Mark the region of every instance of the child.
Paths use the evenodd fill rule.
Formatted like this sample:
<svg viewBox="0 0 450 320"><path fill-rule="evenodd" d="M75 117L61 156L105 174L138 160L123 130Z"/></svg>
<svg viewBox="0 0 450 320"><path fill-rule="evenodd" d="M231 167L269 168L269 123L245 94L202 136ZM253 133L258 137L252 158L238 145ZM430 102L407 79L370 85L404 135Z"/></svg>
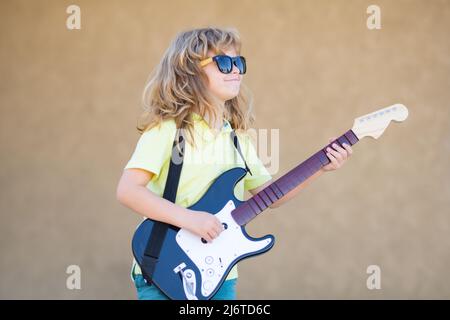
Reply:
<svg viewBox="0 0 450 320"><path fill-rule="evenodd" d="M202 28L179 33L169 47L144 90L143 100L145 108L144 121L137 126L141 135L134 152L126 166L117 188L117 198L121 203L145 217L186 229L210 242L220 235L223 227L220 221L211 213L186 209L202 197L214 180L225 171L238 166L244 167L244 160L235 156L236 150L230 138L231 129L236 130L243 155L250 171L235 187L235 196L243 201L245 189L254 195L271 183L271 176L258 157L249 136L245 132L253 119L248 98L241 87L242 78L246 71L246 59L240 55L241 43L238 33L235 29ZM172 153L172 145L178 127L187 133L184 159L175 204L162 198ZM324 172L339 168L352 151L350 146L345 146L346 150L336 146L336 150L330 149L328 156L332 162L273 204L270 208L275 208L294 196L311 180ZM145 282L139 267L134 260L131 274L137 290L138 299L168 299L156 286ZM237 266L230 273L213 299L236 299Z"/></svg>

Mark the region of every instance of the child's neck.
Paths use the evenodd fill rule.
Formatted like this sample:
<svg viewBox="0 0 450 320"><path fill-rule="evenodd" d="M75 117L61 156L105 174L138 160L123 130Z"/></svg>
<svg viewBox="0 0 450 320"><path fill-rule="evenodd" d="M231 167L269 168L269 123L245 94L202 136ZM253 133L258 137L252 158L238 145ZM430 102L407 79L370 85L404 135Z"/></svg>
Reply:
<svg viewBox="0 0 450 320"><path fill-rule="evenodd" d="M211 119L209 118L209 114L207 113L203 116L205 120L208 124L211 124L211 129L216 132L220 132L223 126L224 118L224 114L225 102L220 102L220 104L217 109L219 112L215 123L212 123L213 119ZM199 113L201 113L197 110L196 112Z"/></svg>
<svg viewBox="0 0 450 320"><path fill-rule="evenodd" d="M223 125L223 121L224 117L223 118L223 113L219 115L215 123L210 123L213 121L210 121L208 113L207 115L206 113L204 117L206 122L211 124L211 128L216 131L220 131L222 129Z"/></svg>

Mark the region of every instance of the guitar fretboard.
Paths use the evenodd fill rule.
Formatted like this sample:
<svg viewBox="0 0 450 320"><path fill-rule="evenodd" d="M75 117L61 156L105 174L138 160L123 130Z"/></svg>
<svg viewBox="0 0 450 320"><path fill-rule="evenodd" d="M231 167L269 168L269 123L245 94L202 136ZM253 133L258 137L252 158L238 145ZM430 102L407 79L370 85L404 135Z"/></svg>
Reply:
<svg viewBox="0 0 450 320"><path fill-rule="evenodd" d="M336 143L342 147L342 144L345 143L351 146L357 143L358 139L351 129L344 134L317 152L309 158L294 168L271 184L243 203L231 212L234 219L239 225L244 226L272 204L309 178L324 166L331 162L326 155L326 149L334 143Z"/></svg>

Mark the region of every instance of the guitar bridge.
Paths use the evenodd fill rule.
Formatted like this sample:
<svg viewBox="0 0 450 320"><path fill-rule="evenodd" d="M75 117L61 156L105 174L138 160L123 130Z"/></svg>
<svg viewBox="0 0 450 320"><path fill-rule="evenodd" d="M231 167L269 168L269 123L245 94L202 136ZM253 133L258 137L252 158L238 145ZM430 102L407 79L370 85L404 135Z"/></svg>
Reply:
<svg viewBox="0 0 450 320"><path fill-rule="evenodd" d="M196 279L195 272L191 269L183 270L186 268L186 264L184 262L179 265L172 270L176 273L179 273L183 282L183 286L185 295L188 300L198 300L198 299L195 294L196 290Z"/></svg>

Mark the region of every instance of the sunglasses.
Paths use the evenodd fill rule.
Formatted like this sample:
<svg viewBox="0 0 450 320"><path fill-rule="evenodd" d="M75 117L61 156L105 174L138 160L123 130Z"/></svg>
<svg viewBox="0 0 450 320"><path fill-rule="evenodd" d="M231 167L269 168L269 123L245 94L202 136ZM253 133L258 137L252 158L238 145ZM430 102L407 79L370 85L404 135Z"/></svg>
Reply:
<svg viewBox="0 0 450 320"><path fill-rule="evenodd" d="M244 57L242 56L231 57L226 55L217 55L213 57L210 57L201 61L200 62L200 66L202 67L214 61L215 61L218 68L221 73L227 74L231 73L234 65L239 69L239 73L241 74L245 74L246 72L246 61Z"/></svg>

